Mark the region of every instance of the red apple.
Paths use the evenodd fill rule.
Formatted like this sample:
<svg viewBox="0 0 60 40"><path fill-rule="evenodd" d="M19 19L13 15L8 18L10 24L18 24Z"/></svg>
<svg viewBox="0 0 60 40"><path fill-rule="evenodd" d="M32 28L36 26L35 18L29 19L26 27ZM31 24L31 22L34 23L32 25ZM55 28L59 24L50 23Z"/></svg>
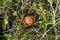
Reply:
<svg viewBox="0 0 60 40"><path fill-rule="evenodd" d="M24 18L23 22L24 20L24 24L29 25L31 25L33 22L34 18L31 16L28 16L24 17Z"/></svg>

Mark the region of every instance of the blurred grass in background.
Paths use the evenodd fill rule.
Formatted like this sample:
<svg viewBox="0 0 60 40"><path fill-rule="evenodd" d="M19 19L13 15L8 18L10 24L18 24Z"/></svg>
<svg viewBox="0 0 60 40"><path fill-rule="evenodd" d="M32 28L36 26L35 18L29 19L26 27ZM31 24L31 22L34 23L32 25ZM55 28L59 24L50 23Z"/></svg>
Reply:
<svg viewBox="0 0 60 40"><path fill-rule="evenodd" d="M0 0L0 39L3 40L60 40L60 0ZM28 27L28 26L24 24L23 19L26 15L27 16L28 15L33 15L35 17L35 21L32 25Z"/></svg>

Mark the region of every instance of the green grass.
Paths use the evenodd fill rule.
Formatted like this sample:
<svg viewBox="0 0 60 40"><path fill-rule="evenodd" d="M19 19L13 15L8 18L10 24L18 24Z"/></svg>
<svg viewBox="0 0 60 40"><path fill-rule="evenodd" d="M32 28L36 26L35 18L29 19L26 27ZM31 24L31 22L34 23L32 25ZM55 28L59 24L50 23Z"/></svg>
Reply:
<svg viewBox="0 0 60 40"><path fill-rule="evenodd" d="M0 31L1 35L0 33L0 39L3 40L60 40L59 37L60 39L60 1L58 0L54 1L56 0L0 0ZM23 20L25 16L26 16L28 15L32 16L30 15L34 16L35 20L35 21L32 25L28 26L24 24Z"/></svg>

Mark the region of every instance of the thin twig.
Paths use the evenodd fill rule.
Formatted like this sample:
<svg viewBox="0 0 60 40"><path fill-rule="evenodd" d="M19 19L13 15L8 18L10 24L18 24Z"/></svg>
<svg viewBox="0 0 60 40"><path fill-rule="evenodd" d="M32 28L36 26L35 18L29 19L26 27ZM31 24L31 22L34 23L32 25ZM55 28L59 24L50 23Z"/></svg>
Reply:
<svg viewBox="0 0 60 40"><path fill-rule="evenodd" d="M50 30L58 24L60 23L60 21L58 22L51 27L44 33L43 34L41 38L39 39L41 40Z"/></svg>

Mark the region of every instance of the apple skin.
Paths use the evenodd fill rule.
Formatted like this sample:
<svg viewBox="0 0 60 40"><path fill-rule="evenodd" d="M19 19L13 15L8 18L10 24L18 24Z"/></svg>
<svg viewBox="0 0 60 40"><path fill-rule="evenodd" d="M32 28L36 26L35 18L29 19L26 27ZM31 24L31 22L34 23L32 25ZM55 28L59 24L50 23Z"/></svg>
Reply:
<svg viewBox="0 0 60 40"><path fill-rule="evenodd" d="M35 19L31 16L28 16L24 17L24 18L23 22L24 20L24 24L28 25L28 26L32 24L33 24L34 20Z"/></svg>

